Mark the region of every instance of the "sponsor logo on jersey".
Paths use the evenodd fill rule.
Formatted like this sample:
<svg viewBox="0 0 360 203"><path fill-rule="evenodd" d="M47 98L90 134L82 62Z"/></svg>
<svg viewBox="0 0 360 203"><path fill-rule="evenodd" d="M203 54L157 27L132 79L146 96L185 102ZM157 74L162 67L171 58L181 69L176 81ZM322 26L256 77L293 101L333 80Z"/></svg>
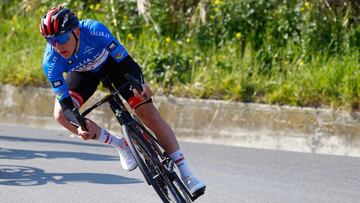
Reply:
<svg viewBox="0 0 360 203"><path fill-rule="evenodd" d="M104 62L107 58L109 54L109 52L105 50L104 48L102 52L97 54L92 57L83 59L83 60L79 62L79 63L76 67L72 69L74 71L83 72L95 69Z"/></svg>
<svg viewBox="0 0 360 203"><path fill-rule="evenodd" d="M120 53L120 52L116 54L115 57L117 59L122 59L125 52Z"/></svg>
<svg viewBox="0 0 360 203"><path fill-rule="evenodd" d="M114 41L113 41L109 44L108 48L111 52L112 51L119 45Z"/></svg>
<svg viewBox="0 0 360 203"><path fill-rule="evenodd" d="M95 48L90 46L86 46L85 49L86 50L82 53L85 54L92 54L92 52Z"/></svg>
<svg viewBox="0 0 360 203"><path fill-rule="evenodd" d="M57 80L57 81L52 82L52 85L55 89L56 88L62 85L63 84L61 80Z"/></svg>
<svg viewBox="0 0 360 203"><path fill-rule="evenodd" d="M69 65L73 64L73 62L74 61L70 60L67 62Z"/></svg>
<svg viewBox="0 0 360 203"><path fill-rule="evenodd" d="M58 58L55 56L54 56L49 63L49 66L47 72L47 76L50 80L52 77L52 72L54 68L56 62Z"/></svg>
<svg viewBox="0 0 360 203"><path fill-rule="evenodd" d="M55 92L57 93L55 94L57 99L61 99L62 97L65 93L66 92L62 92L58 91L59 92Z"/></svg>
<svg viewBox="0 0 360 203"><path fill-rule="evenodd" d="M110 34L106 33L102 31L94 31L90 32L91 34L91 35L95 36L99 36L103 37L110 38Z"/></svg>

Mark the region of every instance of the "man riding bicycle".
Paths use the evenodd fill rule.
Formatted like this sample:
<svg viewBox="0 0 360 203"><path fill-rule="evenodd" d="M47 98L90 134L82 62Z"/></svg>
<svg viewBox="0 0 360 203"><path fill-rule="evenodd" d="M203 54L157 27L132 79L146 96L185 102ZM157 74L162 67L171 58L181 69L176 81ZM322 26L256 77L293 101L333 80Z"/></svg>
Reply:
<svg viewBox="0 0 360 203"><path fill-rule="evenodd" d="M48 43L45 49L43 63L44 72L51 85L56 98L54 109L54 118L63 126L71 132L78 135L85 140L93 139L103 143L112 145L118 150L122 167L126 170L132 171L138 166L124 138L113 135L108 132L99 126L92 120L86 118L86 124L87 130L83 130L80 126L72 110L74 107L79 108L92 96L104 75L108 75L118 88L127 82L124 75L129 72L143 84L143 91L131 90L130 86L120 93L144 124L150 128L155 134L161 145L177 165L184 183L192 193L205 188L205 184L196 178L190 170L187 162L184 158L174 133L170 126L164 121L155 107L151 100L152 92L147 84L144 83L143 75L139 66L130 56L123 46L102 23L89 19L79 21L77 17L72 10L63 6L59 6L49 10L41 19L40 28L41 33ZM65 80L63 73L67 73Z"/></svg>

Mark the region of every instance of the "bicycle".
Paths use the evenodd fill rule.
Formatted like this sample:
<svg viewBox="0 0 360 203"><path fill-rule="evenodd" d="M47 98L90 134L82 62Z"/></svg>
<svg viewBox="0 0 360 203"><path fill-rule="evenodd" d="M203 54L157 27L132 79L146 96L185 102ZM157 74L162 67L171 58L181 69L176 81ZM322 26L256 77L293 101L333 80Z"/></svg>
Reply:
<svg viewBox="0 0 360 203"><path fill-rule="evenodd" d="M121 126L121 130L140 169L148 185L151 185L157 193L163 202L188 203L194 201L205 192L205 188L192 195L183 183L175 171L175 165L171 158L166 154L164 149L160 146L153 132L146 127L135 115L130 113L122 101L119 92L130 85L141 93L142 87L139 81L130 74L124 75L129 82L116 89L108 76L105 76L101 81L104 87L111 92L92 106L85 110L80 115L78 109L74 108L73 111L81 127L86 131L85 116L89 114L94 109L105 103L109 103L112 110Z"/></svg>

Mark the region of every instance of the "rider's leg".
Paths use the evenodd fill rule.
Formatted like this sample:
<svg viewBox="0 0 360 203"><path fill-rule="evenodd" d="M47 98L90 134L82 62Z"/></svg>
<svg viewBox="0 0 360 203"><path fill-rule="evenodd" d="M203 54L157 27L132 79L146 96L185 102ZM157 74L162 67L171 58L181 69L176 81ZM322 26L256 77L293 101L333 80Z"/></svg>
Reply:
<svg viewBox="0 0 360 203"><path fill-rule="evenodd" d="M150 128L154 133L157 137L160 144L170 156L173 161L175 162L178 167L181 174L181 178L188 187L193 194L200 189L205 188L205 184L197 179L193 174L190 169L187 162L184 157L183 153L181 151L178 143L174 133L170 126L166 123L152 102L147 102L139 105L135 110L135 112L144 124Z"/></svg>
<svg viewBox="0 0 360 203"><path fill-rule="evenodd" d="M136 98L133 91L131 91L130 87L125 89L120 92L123 98L128 101L131 108L135 109L135 112L143 123L153 131L157 137L161 146L164 148L171 158L177 165L184 183L187 185L191 192L193 192L205 187L205 184L195 178L190 170L177 141L175 135L173 131L167 123L163 120L158 111L155 107L150 100L146 101L141 100L140 98ZM115 83L115 87L120 87L124 84L128 82L124 76L126 73L130 73L136 78L140 81L144 82L143 75L141 69L137 63L129 56L128 56L119 63L113 62L114 64L108 67L114 67L108 69L109 75L114 83ZM148 92L151 92L150 88Z"/></svg>
<svg viewBox="0 0 360 203"><path fill-rule="evenodd" d="M148 102L141 105L137 108L136 107L135 113L138 115L142 122L152 130L157 137L158 140L160 144L165 150L168 154L170 154L176 151L180 148L173 131L168 124L164 121L156 108L152 102Z"/></svg>

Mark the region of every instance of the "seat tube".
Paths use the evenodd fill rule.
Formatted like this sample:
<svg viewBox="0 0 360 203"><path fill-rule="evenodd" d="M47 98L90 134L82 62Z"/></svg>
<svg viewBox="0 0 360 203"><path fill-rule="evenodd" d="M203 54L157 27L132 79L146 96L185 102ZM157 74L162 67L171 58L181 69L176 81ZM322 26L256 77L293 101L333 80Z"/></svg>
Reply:
<svg viewBox="0 0 360 203"><path fill-rule="evenodd" d="M109 100L111 110L112 110L120 124L122 125L128 122L127 116L126 118L124 111L123 111L118 103L113 100L111 100L110 102Z"/></svg>
<svg viewBox="0 0 360 203"><path fill-rule="evenodd" d="M120 99L119 95L113 95L113 99L109 101L110 107L113 112L121 125L126 124L124 123L129 123L130 117L131 117L130 113L126 110L126 108L122 103L121 99ZM105 77L102 81L103 84L105 88L106 88L111 92L115 91L115 89L110 79L106 76Z"/></svg>

